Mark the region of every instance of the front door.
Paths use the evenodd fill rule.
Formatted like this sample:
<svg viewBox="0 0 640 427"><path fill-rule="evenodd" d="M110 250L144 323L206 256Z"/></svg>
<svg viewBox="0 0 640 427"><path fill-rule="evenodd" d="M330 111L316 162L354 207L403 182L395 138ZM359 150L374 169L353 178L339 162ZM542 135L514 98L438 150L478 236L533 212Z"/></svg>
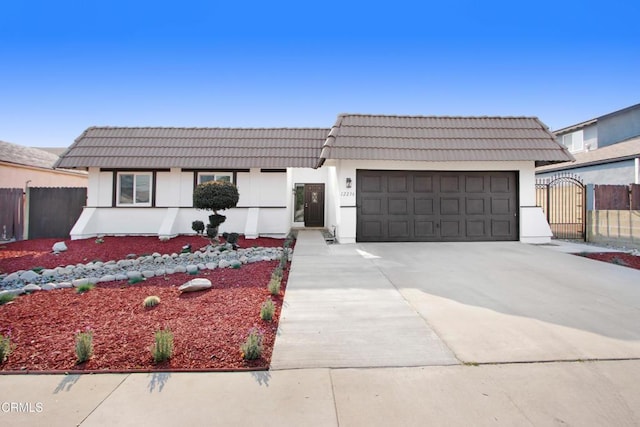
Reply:
<svg viewBox="0 0 640 427"><path fill-rule="evenodd" d="M324 227L324 184L304 184L304 222L306 227Z"/></svg>

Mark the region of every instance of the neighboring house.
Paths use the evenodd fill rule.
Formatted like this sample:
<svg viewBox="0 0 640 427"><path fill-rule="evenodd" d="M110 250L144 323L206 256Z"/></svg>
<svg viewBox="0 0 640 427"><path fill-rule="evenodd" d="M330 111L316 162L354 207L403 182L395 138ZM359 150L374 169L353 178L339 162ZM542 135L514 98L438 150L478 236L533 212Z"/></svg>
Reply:
<svg viewBox="0 0 640 427"><path fill-rule="evenodd" d="M164 236L192 233L191 222L197 219L205 221L209 212L193 209L192 191L199 183L214 179L232 181L239 187L240 199L237 207L225 212L228 218L219 231L243 232L249 238L261 235L284 236L291 227L333 227L341 244L362 241L462 241L515 240L537 243L549 241L551 234L541 209L535 206L535 162L555 162L571 160L571 156L538 119L522 117L438 117L341 114L331 129L134 128L94 127L87 129L61 157L56 167L87 169L89 173L88 204L71 232L74 239L106 234L142 234Z"/></svg>
<svg viewBox="0 0 640 427"><path fill-rule="evenodd" d="M0 140L0 187L5 188L48 187L87 187L88 174L84 171L53 169L54 164L59 160L59 156L50 152L39 149L26 147L6 142Z"/></svg>
<svg viewBox="0 0 640 427"><path fill-rule="evenodd" d="M547 178L562 173L567 173L579 176L585 184L621 184L640 183L640 103L633 106L593 119L555 131L558 142L566 146L575 158L575 162L565 162L542 166L536 169L537 178Z"/></svg>

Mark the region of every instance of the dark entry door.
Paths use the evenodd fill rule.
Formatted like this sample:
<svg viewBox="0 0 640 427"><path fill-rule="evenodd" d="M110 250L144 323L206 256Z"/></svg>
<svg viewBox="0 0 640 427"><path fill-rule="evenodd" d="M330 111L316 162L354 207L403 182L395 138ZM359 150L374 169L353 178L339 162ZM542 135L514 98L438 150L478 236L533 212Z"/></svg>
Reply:
<svg viewBox="0 0 640 427"><path fill-rule="evenodd" d="M324 184L304 184L304 221L306 227L324 227Z"/></svg>

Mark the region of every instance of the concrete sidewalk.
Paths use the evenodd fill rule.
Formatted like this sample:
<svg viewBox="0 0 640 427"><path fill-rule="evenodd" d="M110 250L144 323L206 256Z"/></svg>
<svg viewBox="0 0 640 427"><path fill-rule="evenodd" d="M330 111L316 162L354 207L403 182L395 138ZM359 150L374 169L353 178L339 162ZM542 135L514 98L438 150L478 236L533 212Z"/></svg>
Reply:
<svg viewBox="0 0 640 427"><path fill-rule="evenodd" d="M31 405L33 412L0 411L0 424L10 426L176 426L240 426L248 425L281 426L425 426L565 425L630 426L640 424L640 389L636 386L640 373L640 360L628 361L549 363L467 366L461 365L402 368L352 369L303 369L253 373L171 373L112 375L21 375L0 377L0 400L3 409L12 402Z"/></svg>

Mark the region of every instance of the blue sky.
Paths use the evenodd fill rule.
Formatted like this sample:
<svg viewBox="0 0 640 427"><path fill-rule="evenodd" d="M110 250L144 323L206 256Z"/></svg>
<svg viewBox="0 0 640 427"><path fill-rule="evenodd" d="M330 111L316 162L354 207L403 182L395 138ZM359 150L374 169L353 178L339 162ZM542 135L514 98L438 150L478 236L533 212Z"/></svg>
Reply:
<svg viewBox="0 0 640 427"><path fill-rule="evenodd" d="M31 146L67 146L90 125L131 126L330 127L340 112L382 114L539 116L552 130L640 103L640 4L635 0L589 1L483 2L468 0L432 3L400 0L387 3L335 1L310 2L134 1L12 1L0 4L0 140Z"/></svg>

